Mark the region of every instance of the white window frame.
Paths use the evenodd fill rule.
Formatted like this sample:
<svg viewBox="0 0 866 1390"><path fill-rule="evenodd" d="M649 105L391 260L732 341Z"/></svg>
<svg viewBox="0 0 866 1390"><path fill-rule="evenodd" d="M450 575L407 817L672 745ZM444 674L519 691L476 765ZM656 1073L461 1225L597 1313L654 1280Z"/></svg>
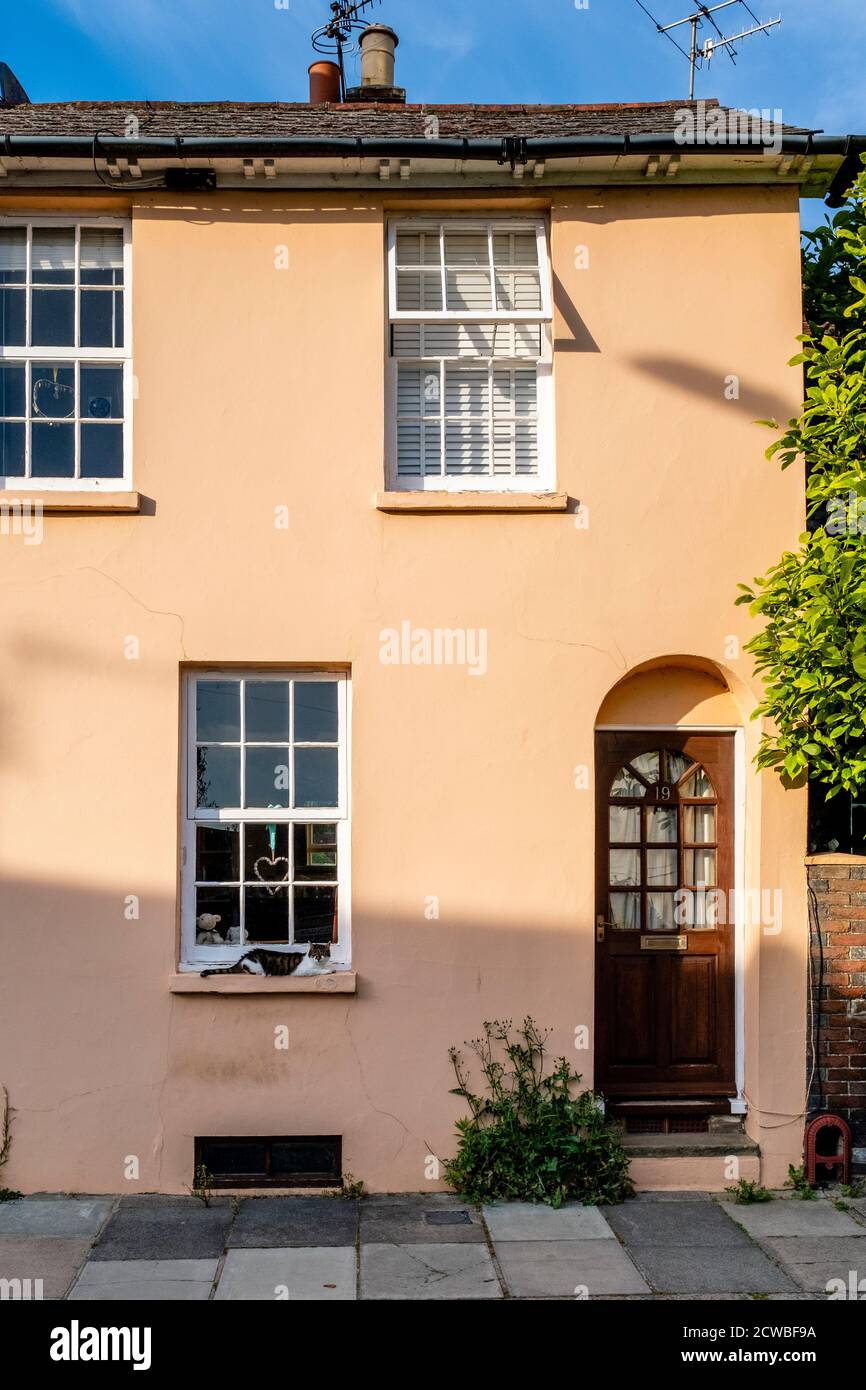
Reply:
<svg viewBox="0 0 866 1390"><path fill-rule="evenodd" d="M133 395L134 391L132 328L132 245L130 220L121 217L76 215L34 215L0 215L0 228L24 227L32 231L51 227L74 228L76 238L76 267L78 263L81 229L120 230L123 234L123 310L124 344L122 348L84 348L67 345L47 346L0 347L0 363L27 364L37 361L48 361L60 366L73 366L76 373L76 392L80 364L122 365L123 371L123 475L115 478L0 477L0 491L31 492L123 492L132 490ZM28 337L30 321L31 238L28 234L25 286L25 308ZM74 284L76 337L80 307L80 287L77 277ZM79 431L76 427L76 471L80 468ZM29 457L29 425L27 449Z"/></svg>
<svg viewBox="0 0 866 1390"><path fill-rule="evenodd" d="M256 948L256 943L201 947L196 940L196 826L228 823L305 824L316 822L337 825L337 905L338 941L331 944L331 962L345 968L351 964L351 838L350 793L351 679L348 671L336 669L227 667L192 670L184 673L181 766L181 955L180 971L198 971L210 965L233 965L244 953ZM196 682L205 681L243 681L283 680L338 683L338 804L336 808L197 808L197 767ZM263 944L263 949L276 952L307 951L306 944ZM241 738L243 747L244 701L241 691ZM243 789L243 752L240 783Z"/></svg>
<svg viewBox="0 0 866 1390"><path fill-rule="evenodd" d="M386 386L386 478L389 489L403 491L526 493L556 489L553 360L552 282L548 224L544 217L484 216L460 213L432 218L428 216L394 216L387 224ZM398 475L397 383L399 367L429 366L431 359L394 356L391 351L392 325L404 322L446 322L464 323L538 323L542 340L539 358L490 358L465 356L437 359L441 376L447 363L478 369L487 361L489 379L494 370L536 367L538 471L532 476L478 475L446 475L443 449L441 475L403 476ZM535 232L541 294L541 310L521 311L494 309L479 311L449 310L398 310L397 305L397 235L402 231L439 233L443 307L447 303L444 240L445 232L485 232L490 240L497 232ZM492 427L492 385L489 381L489 394Z"/></svg>

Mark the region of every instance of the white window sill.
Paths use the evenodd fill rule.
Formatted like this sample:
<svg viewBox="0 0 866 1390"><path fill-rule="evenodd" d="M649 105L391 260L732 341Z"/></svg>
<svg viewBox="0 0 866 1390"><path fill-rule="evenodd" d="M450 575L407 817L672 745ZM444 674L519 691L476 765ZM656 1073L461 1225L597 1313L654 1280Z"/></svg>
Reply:
<svg viewBox="0 0 866 1390"><path fill-rule="evenodd" d="M136 514L141 512L141 495L136 491L113 492L101 491L65 491L35 488L31 486L18 488L8 486L0 490L0 502L8 509L17 503L24 507L31 508L38 503L43 514Z"/></svg>
<svg viewBox="0 0 866 1390"><path fill-rule="evenodd" d="M357 990L357 974L352 970L339 970L331 974L298 977L265 977L246 974L224 974L204 978L198 973L192 971L173 974L170 979L170 992L174 994L231 994L236 995L259 994L355 994Z"/></svg>
<svg viewBox="0 0 866 1390"><path fill-rule="evenodd" d="M407 513L442 513L459 512L520 513L567 512L569 501L567 494L541 491L537 492L446 491L420 491L383 491L376 494L376 508L380 511L394 514Z"/></svg>

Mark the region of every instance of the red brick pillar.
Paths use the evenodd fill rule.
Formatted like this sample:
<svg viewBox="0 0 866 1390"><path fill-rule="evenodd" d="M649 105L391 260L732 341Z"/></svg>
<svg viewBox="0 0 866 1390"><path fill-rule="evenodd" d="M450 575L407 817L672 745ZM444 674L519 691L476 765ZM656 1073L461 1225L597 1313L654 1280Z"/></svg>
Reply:
<svg viewBox="0 0 866 1390"><path fill-rule="evenodd" d="M840 854L821 854L806 859L810 897L812 1015L809 1060L809 1114L829 1111L839 1114L851 1125L856 1169L866 1170L866 857ZM813 1047L817 1039L817 1056L813 1058Z"/></svg>

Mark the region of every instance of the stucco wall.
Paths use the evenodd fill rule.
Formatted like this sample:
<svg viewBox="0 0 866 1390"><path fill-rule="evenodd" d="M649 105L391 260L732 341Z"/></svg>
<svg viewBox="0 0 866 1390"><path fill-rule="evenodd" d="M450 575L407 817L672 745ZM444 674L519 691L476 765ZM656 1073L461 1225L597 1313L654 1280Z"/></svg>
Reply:
<svg viewBox="0 0 866 1390"><path fill-rule="evenodd" d="M135 484L150 501L141 517L46 517L42 546L0 541L0 851L3 875L0 1075L17 1113L6 1184L24 1189L181 1191L191 1179L194 1134L342 1133L345 1167L376 1191L425 1188L425 1156L450 1153L457 1114L446 1051L492 1017L534 1015L591 1080L592 1053L573 1053L574 1029L593 1022L593 791L575 789L575 767L592 766L593 726L606 694L631 668L666 655L696 656L728 672L752 752L759 729L747 721L756 688L732 638L748 640L752 623L733 603L736 583L759 573L801 530L801 480L761 459L768 437L751 422L796 409L799 377L785 366L800 326L797 204L791 189L565 190L550 209L557 313L555 360L558 486L588 508L588 529L569 515L389 516L373 506L383 478L383 198L362 194L224 193L187 205L164 194L143 195L134 209ZM183 663L336 663L352 670L352 890L357 996L188 997L168 992L177 961L179 686ZM802 867L804 797L746 772L744 843L751 883L785 890L785 925L779 936L749 931L744 959L747 1093L772 1182L799 1153L803 1108L806 922ZM417 626L487 629L488 671L381 665L378 633L407 619ZM274 1049L276 1025L290 1027L289 1051ZM128 894L140 896L140 921L123 916ZM124 1179L127 1156L140 1158L139 1182ZM724 398L728 375L740 376L739 400ZM124 657L127 636L139 637L140 659ZM290 268L275 270L275 248L286 245ZM279 505L289 507L288 530L273 526ZM439 920L424 917L429 895L439 898Z"/></svg>

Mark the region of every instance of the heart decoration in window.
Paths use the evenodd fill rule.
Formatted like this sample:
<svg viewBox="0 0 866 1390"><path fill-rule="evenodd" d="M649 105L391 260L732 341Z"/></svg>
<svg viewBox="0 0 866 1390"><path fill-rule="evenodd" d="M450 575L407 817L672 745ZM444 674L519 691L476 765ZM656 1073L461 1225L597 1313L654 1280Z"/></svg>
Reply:
<svg viewBox="0 0 866 1390"><path fill-rule="evenodd" d="M54 419L66 418L74 416L75 396L73 388L50 377L40 377L33 381L32 391L34 415L45 418Z"/></svg>
<svg viewBox="0 0 866 1390"><path fill-rule="evenodd" d="M254 872L256 876L266 887L271 896L275 895L288 881L289 867L289 861L285 856L272 859L267 856L262 856L254 863ZM285 865L285 873L280 877L276 876L279 865ZM266 866L266 872L262 872L261 866Z"/></svg>

